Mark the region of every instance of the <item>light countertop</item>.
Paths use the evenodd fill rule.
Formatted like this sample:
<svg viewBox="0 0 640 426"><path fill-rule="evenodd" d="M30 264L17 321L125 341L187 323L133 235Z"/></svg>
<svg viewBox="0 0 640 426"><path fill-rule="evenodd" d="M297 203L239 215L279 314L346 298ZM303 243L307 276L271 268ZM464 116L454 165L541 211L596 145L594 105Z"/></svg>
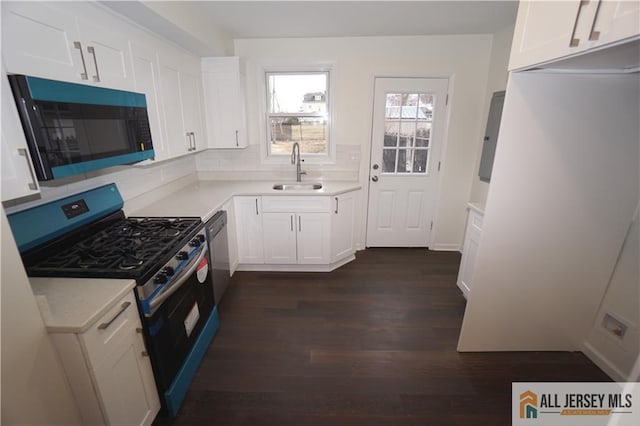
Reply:
<svg viewBox="0 0 640 426"><path fill-rule="evenodd" d="M359 189L361 185L357 182L349 181L336 181L322 182L323 188L319 190L289 190L285 191L272 189L275 182L259 181L203 181L192 183L144 207L128 212L128 216L190 216L201 217L205 222L221 209L222 205L234 196L250 195L257 196L331 196ZM280 183L296 183L294 182L276 182Z"/></svg>
<svg viewBox="0 0 640 426"><path fill-rule="evenodd" d="M47 330L50 333L81 333L85 331L129 292L135 287L135 280L127 279L62 278L42 278L30 277L30 283Z"/></svg>

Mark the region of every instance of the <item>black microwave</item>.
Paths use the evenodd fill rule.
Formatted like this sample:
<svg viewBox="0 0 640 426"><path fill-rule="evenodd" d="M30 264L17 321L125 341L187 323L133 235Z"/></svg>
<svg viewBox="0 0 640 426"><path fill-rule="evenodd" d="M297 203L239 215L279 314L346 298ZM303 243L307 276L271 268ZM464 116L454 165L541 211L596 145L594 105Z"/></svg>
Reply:
<svg viewBox="0 0 640 426"><path fill-rule="evenodd" d="M143 94L45 79L21 75L8 75L37 176L40 181L52 180L118 165L130 164L153 158L154 154L145 99Z"/></svg>

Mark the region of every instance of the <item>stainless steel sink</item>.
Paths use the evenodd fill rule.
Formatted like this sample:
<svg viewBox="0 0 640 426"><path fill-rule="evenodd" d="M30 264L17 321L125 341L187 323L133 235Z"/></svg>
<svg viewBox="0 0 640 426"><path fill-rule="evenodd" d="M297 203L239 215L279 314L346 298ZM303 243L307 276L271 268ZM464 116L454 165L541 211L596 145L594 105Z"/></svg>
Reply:
<svg viewBox="0 0 640 426"><path fill-rule="evenodd" d="M290 190L309 191L322 189L323 185L320 183L280 183L278 184L274 184L273 187L274 190L283 190L285 191Z"/></svg>

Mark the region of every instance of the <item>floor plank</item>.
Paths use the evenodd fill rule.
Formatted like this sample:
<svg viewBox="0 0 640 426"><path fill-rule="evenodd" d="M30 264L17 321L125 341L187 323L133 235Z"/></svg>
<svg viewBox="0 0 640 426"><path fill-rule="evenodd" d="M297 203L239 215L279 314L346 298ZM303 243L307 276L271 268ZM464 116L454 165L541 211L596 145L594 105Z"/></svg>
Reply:
<svg viewBox="0 0 640 426"><path fill-rule="evenodd" d="M423 249L369 249L358 253L355 261L331 273L291 273L237 272L219 308L221 326L200 367L177 418L157 418L154 425L368 425L511 425L511 381L609 381L608 377L580 353L543 352L457 353L456 347L466 303L455 283L461 255L451 252L433 252Z"/></svg>

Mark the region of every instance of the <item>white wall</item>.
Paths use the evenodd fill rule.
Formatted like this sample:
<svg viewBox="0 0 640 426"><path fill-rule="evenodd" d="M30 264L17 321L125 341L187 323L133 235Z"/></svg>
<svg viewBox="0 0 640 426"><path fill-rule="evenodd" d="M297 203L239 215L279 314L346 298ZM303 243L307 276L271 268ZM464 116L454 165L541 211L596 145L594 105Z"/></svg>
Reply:
<svg viewBox="0 0 640 426"><path fill-rule="evenodd" d="M613 378L619 381L638 381L639 377L630 376L640 350L640 288L640 219L636 211L636 217L630 228L606 293L585 344L585 352L590 358ZM603 327L603 321L605 314L609 314L628 327L622 338L612 334Z"/></svg>
<svg viewBox="0 0 640 426"><path fill-rule="evenodd" d="M526 350L579 350L592 325L638 202L639 188L639 133L638 124L640 92L639 75L510 73L492 180L488 196L473 285L466 308L458 349L462 351Z"/></svg>
<svg viewBox="0 0 640 426"><path fill-rule="evenodd" d="M81 424L78 412L60 362L48 336L25 272L21 265L21 261L5 215L1 213L1 223L2 246L0 291L1 309L1 392L2 396L1 415L3 425L68 425Z"/></svg>
<svg viewBox="0 0 640 426"><path fill-rule="evenodd" d="M488 117L491 98L494 92L505 90L507 82L508 72L508 63L515 22L513 24L494 34L492 45L486 96L484 103L485 106L483 118L483 133L486 128L486 122ZM474 168L474 175L469 201L485 205L489 187L489 183L481 181L478 176L478 172L482 150L482 141L478 145L477 159Z"/></svg>
<svg viewBox="0 0 640 426"><path fill-rule="evenodd" d="M491 46L491 35L461 35L453 36L270 39L235 40L235 54L247 60L248 133L250 144L249 151L258 149L262 133L259 127L262 101L262 66L333 63L332 86L335 112L334 133L337 146L337 164L342 164L340 172L355 174L364 185L363 199L367 191L374 76L446 76L451 78L450 107L450 126L443 156L440 195L434 230L434 246L449 249L457 249L462 241L465 217L465 207L469 196L483 123L484 104ZM260 156L237 153L224 158L230 168L265 172L270 166L260 165ZM215 153L199 155L198 172L215 171ZM360 209L357 234L361 245L364 238L364 209ZM304 165L322 175L326 166L314 169L311 165ZM282 167L272 166L274 170L283 171Z"/></svg>

